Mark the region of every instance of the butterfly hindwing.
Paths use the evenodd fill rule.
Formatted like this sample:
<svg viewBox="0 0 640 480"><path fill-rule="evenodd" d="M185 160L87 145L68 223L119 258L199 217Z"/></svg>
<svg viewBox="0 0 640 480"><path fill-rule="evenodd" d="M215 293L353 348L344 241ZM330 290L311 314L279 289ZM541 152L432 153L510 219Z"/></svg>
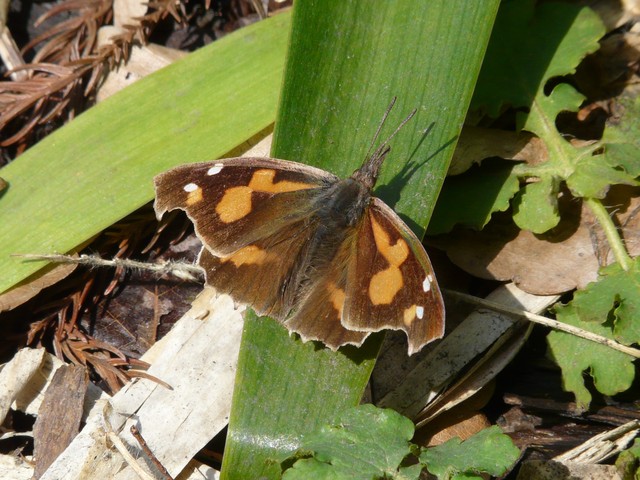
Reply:
<svg viewBox="0 0 640 480"><path fill-rule="evenodd" d="M409 355L419 350L427 343L444 335L444 306L442 297L434 276L430 261L419 240L389 206L373 196L371 202L360 223L356 241L356 251L348 270L348 290L342 322L347 329L373 332L385 329L402 330L406 332L409 342Z"/></svg>
<svg viewBox="0 0 640 480"><path fill-rule="evenodd" d="M173 209L183 209L194 223L197 234L210 252L218 257L228 255L258 240L269 236L311 215L314 205L313 200L316 191L336 181L337 177L322 170L293 162L264 158L234 158L208 162L183 165L156 176L156 200L154 206L158 215Z"/></svg>
<svg viewBox="0 0 640 480"><path fill-rule="evenodd" d="M320 340L331 349L335 350L341 346L347 344L358 346L367 338L370 332L350 330L344 327L341 321L346 297L348 274L348 267L354 255L356 246L354 234L358 232L353 228L344 232L340 237L335 254L327 258L325 262L310 265L313 276L303 290L297 299L295 308L291 315L284 323L287 328L299 334L304 341L313 340Z"/></svg>
<svg viewBox="0 0 640 480"><path fill-rule="evenodd" d="M296 289L295 280L300 274L300 258L308 247L310 240L313 236L315 227L310 219L305 219L245 246L229 255L221 257L214 256L206 247L201 252L198 262L205 271L207 283L215 288L217 292L231 295L234 301L251 306L260 315L268 315L283 322L295 302Z"/></svg>

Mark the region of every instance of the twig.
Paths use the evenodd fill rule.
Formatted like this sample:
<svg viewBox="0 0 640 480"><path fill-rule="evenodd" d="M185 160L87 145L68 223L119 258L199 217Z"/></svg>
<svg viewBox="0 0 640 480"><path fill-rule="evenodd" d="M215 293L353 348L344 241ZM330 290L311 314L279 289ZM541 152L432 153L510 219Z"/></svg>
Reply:
<svg viewBox="0 0 640 480"><path fill-rule="evenodd" d="M105 432L107 437L122 456L126 462L142 480L156 480L153 476L148 473L141 467L133 456L129 451L126 445L114 431L107 417L107 412L109 404L107 404L103 412L103 417Z"/></svg>
<svg viewBox="0 0 640 480"><path fill-rule="evenodd" d="M631 441L637 435L640 428L640 421L634 420L621 426L609 431L604 432L591 438L582 444L554 458L553 460L561 463L574 462L593 464L601 462L625 449Z"/></svg>
<svg viewBox="0 0 640 480"><path fill-rule="evenodd" d="M131 269L151 272L159 276L166 275L171 275L182 280L194 282L201 282L203 277L203 270L199 266L182 262L172 262L172 261L157 263L142 262L129 259L117 258L107 260L95 255L89 255L83 254L79 256L72 256L60 254L14 254L13 256L21 257L27 260L43 260L58 263L67 263L83 265L94 267L107 267L114 268L121 267L127 269Z"/></svg>
<svg viewBox="0 0 640 480"><path fill-rule="evenodd" d="M133 436L138 442L140 446L145 453L149 459L156 467L166 480L173 480L173 478L151 450L146 442L142 436L139 430L135 425L131 425L130 431Z"/></svg>
<svg viewBox="0 0 640 480"><path fill-rule="evenodd" d="M519 317L523 317L532 322L539 324L603 345L607 346L613 349L640 359L640 350L623 345L615 341L605 337L574 326L523 310L508 307L492 301L455 291L446 289L446 294L460 298L470 303L479 305L495 311Z"/></svg>

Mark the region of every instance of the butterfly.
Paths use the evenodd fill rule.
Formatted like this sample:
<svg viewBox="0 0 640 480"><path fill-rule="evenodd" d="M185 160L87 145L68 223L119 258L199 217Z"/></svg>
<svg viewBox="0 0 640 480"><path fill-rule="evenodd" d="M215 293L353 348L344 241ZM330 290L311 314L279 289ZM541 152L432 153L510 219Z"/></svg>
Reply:
<svg viewBox="0 0 640 480"><path fill-rule="evenodd" d="M418 351L429 342L442 336L444 328L444 304L430 261L420 241L391 208L371 194L380 168L390 149L388 142L413 115L414 111L383 144L367 156L362 166L344 180L327 171L291 161L268 158L231 158L179 166L154 177L156 196L154 207L159 218L167 211L178 209L185 211L203 245L198 262L205 272L206 282L220 293L229 294L236 303L248 305L259 315L267 315L279 321L290 331L298 333L303 341L318 340L333 350L347 344L360 346L370 334L384 329L401 330L407 334L409 355ZM374 137L374 143L392 107L391 103Z"/></svg>

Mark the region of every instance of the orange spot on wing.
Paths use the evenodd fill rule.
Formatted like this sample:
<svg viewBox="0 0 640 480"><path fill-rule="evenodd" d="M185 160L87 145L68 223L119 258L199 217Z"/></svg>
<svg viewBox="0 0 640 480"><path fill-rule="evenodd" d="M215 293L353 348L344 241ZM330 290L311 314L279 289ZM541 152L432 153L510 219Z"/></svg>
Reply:
<svg viewBox="0 0 640 480"><path fill-rule="evenodd" d="M277 171L270 169L259 169L254 172L248 186L232 187L226 190L222 198L216 206L216 212L219 216L220 220L225 223L231 223L241 219L248 215L252 209L252 193L256 192L277 194L313 188L317 185L298 182L293 182L285 180L273 183Z"/></svg>
<svg viewBox="0 0 640 480"><path fill-rule="evenodd" d="M403 315L403 322L405 326L409 327L417 317L416 313L417 307L416 305L412 305L412 306L404 310Z"/></svg>
<svg viewBox="0 0 640 480"><path fill-rule="evenodd" d="M242 248L231 255L223 258L221 258L221 262L225 263L230 261L237 267L247 264L248 265L260 265L264 264L268 257L268 253L264 250L254 245L249 245Z"/></svg>
<svg viewBox="0 0 640 480"><path fill-rule="evenodd" d="M337 287L334 282L328 284L327 288L329 291L329 295L333 306L340 316L342 313L344 304L346 297L346 295L343 289Z"/></svg>
<svg viewBox="0 0 640 480"><path fill-rule="evenodd" d="M316 185L299 182L293 182L284 180L274 183L273 181L277 171L270 169L262 169L255 171L248 186L254 191L268 193L282 193L296 191L315 187Z"/></svg>
<svg viewBox="0 0 640 480"><path fill-rule="evenodd" d="M374 274L369 285L369 298L374 305L390 304L395 296L403 287L404 283L399 267L405 262L409 255L409 248L406 242L400 238L392 245L390 236L376 220L372 215L370 216L374 239L378 251L385 259L389 265L386 269Z"/></svg>
<svg viewBox="0 0 640 480"><path fill-rule="evenodd" d="M222 198L216 206L215 210L222 222L229 223L239 220L249 214L252 208L251 196L252 190L246 186L228 188Z"/></svg>
<svg viewBox="0 0 640 480"><path fill-rule="evenodd" d="M386 305L390 304L397 293L403 286L402 274L398 268L391 266L391 267L376 273L371 278L369 286L369 298L374 305L378 305L382 304Z"/></svg>
<svg viewBox="0 0 640 480"><path fill-rule="evenodd" d="M201 188L196 188L196 189L187 193L186 204L187 206L191 206L202 201L203 197Z"/></svg>

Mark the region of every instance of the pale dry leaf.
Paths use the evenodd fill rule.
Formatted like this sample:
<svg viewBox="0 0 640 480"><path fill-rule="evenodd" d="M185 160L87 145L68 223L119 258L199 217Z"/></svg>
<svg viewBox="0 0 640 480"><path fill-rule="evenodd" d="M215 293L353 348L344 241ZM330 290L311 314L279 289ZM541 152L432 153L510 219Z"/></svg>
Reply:
<svg viewBox="0 0 640 480"><path fill-rule="evenodd" d="M45 349L22 349L16 354L12 360L3 366L0 372L0 424L3 422L13 403L29 383L36 372L40 369L46 354Z"/></svg>
<svg viewBox="0 0 640 480"><path fill-rule="evenodd" d="M148 11L148 0L113 0L113 25L117 27L132 26L141 26L141 19Z"/></svg>

